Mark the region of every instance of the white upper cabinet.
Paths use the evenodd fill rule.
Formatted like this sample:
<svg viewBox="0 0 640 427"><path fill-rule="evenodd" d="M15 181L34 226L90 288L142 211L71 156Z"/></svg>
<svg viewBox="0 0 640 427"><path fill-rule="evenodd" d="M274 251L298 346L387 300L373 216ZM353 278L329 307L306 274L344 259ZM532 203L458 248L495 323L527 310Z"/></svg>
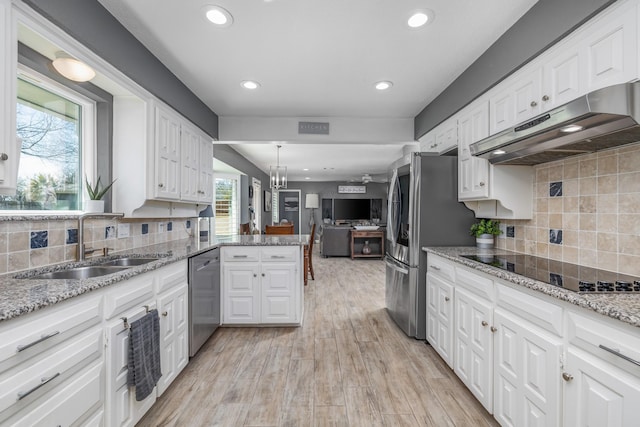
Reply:
<svg viewBox="0 0 640 427"><path fill-rule="evenodd" d="M488 160L471 155L469 147L471 143L481 140L489 135L488 127L489 123L489 119L488 102L484 101L465 109L459 116L458 121L458 174L459 200L481 199L489 197L489 175L490 165Z"/></svg>
<svg viewBox="0 0 640 427"><path fill-rule="evenodd" d="M458 141L457 121L456 117L450 118L419 139L420 143L420 151L441 154L456 148Z"/></svg>
<svg viewBox="0 0 640 427"><path fill-rule="evenodd" d="M181 128L181 188L180 197L182 201L200 202L209 204L212 203L213 191L213 144L211 138L207 136L196 127L183 124Z"/></svg>
<svg viewBox="0 0 640 427"><path fill-rule="evenodd" d="M15 195L17 183L17 173L19 161L20 143L16 135L16 78L17 56L17 32L16 21L12 12L11 1L7 0L0 0L0 91L3 95L0 100L0 194L7 195Z"/></svg>
<svg viewBox="0 0 640 427"><path fill-rule="evenodd" d="M176 200L180 198L180 182L181 150L181 126L179 117L167 109L157 106L155 107L155 128L154 147L155 151L154 155L155 171L154 179L152 183L154 189L153 193L156 199L165 199Z"/></svg>

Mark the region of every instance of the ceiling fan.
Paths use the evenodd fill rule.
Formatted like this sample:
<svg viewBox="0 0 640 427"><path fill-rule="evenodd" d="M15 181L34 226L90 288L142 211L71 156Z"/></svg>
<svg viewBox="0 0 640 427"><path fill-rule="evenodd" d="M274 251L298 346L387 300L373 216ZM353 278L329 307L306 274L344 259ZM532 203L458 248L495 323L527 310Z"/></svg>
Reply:
<svg viewBox="0 0 640 427"><path fill-rule="evenodd" d="M387 180L386 175L372 175L368 173L365 173L359 178L350 179L349 182L359 182L363 184L374 183L383 183L387 182Z"/></svg>

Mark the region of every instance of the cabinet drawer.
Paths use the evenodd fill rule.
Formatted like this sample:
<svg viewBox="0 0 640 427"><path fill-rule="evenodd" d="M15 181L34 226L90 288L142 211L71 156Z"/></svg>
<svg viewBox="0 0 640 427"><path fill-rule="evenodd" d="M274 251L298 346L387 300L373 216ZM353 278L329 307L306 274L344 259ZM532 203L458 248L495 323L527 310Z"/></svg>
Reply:
<svg viewBox="0 0 640 427"><path fill-rule="evenodd" d="M475 294L476 294L490 301L493 301L495 295L493 281L489 279L461 268L455 268L456 286L460 286Z"/></svg>
<svg viewBox="0 0 640 427"><path fill-rule="evenodd" d="M577 346L616 366L640 376L640 333L640 329L628 331L624 330L625 324L615 325L607 324L608 319L600 315L596 315L603 318L587 316L570 311L568 317L567 337L570 344ZM632 360L626 360L625 357Z"/></svg>
<svg viewBox="0 0 640 427"><path fill-rule="evenodd" d="M85 366L96 360L101 359L103 354L103 332L101 328L96 328L79 337L68 341L60 345L40 356L31 360L29 364L25 364L22 369L14 369L8 376L0 378L0 424L3 419L16 413L46 394L56 394L53 390Z"/></svg>
<svg viewBox="0 0 640 427"><path fill-rule="evenodd" d="M297 246L273 246L269 247L265 247L261 248L261 257L262 261L272 262L289 261L295 261L299 256L300 252L300 248Z"/></svg>
<svg viewBox="0 0 640 427"><path fill-rule="evenodd" d="M428 269L426 270L434 275L450 281L455 281L455 269L454 265L450 262L436 255L429 253L427 257Z"/></svg>
<svg viewBox="0 0 640 427"><path fill-rule="evenodd" d="M101 322L103 296L87 295L75 298L15 319L2 322L0 330L0 373L5 371L45 351L83 331Z"/></svg>
<svg viewBox="0 0 640 427"><path fill-rule="evenodd" d="M497 283L496 289L497 305L502 307L540 327L559 336L562 336L563 330L563 314L562 307L548 302L519 290Z"/></svg>
<svg viewBox="0 0 640 427"><path fill-rule="evenodd" d="M154 290L154 282L155 274L153 272L140 275L126 281L109 289L105 299L105 318L110 319L122 312L136 306L140 305L145 301L152 297Z"/></svg>
<svg viewBox="0 0 640 427"><path fill-rule="evenodd" d="M32 426L41 425L62 426L79 425L98 426L102 425L103 410L99 410L102 406L103 391L104 387L103 363L99 362L77 375L67 383L57 388L48 399L46 398L36 404L35 408L30 408L17 414L6 423L7 426Z"/></svg>
<svg viewBox="0 0 640 427"><path fill-rule="evenodd" d="M236 247L224 247L221 249L222 253L222 257L223 261L233 261L237 262L250 261L260 261L260 247L254 247L238 246Z"/></svg>

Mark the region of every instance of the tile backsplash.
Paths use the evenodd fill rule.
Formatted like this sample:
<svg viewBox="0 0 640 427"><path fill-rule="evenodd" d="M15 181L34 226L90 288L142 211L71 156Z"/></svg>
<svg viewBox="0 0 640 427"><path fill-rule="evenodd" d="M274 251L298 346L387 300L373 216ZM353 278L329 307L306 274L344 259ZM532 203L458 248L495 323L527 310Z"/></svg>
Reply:
<svg viewBox="0 0 640 427"><path fill-rule="evenodd" d="M496 239L496 247L539 256L640 276L640 144L632 144L621 148L580 156L571 157L564 160L535 166L534 201L533 219L525 221L503 221L505 232Z"/></svg>
<svg viewBox="0 0 640 427"><path fill-rule="evenodd" d="M78 240L78 220L51 219L49 220L38 220L0 221L0 273L8 273L62 262L75 260ZM98 249L93 255L102 255L101 249L106 247L114 251L133 249L159 243L187 238L195 221L191 219L138 219L134 220L98 219L86 218L84 228L85 243L86 247ZM117 236L118 224L129 224L128 237Z"/></svg>

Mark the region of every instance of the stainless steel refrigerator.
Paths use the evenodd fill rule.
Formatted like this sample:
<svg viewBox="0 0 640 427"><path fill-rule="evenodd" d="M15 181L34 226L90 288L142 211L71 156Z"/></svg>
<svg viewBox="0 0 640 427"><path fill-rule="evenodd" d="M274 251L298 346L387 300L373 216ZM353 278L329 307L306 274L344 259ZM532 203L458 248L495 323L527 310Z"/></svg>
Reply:
<svg viewBox="0 0 640 427"><path fill-rule="evenodd" d="M420 248L427 246L452 246L475 245L475 240L469 233L469 228L475 220L474 213L462 203L458 202L457 173L457 156L437 156L424 153L412 153L391 165L388 203L386 249L386 307L389 314L403 331L409 336L419 339L426 339L426 254Z"/></svg>

